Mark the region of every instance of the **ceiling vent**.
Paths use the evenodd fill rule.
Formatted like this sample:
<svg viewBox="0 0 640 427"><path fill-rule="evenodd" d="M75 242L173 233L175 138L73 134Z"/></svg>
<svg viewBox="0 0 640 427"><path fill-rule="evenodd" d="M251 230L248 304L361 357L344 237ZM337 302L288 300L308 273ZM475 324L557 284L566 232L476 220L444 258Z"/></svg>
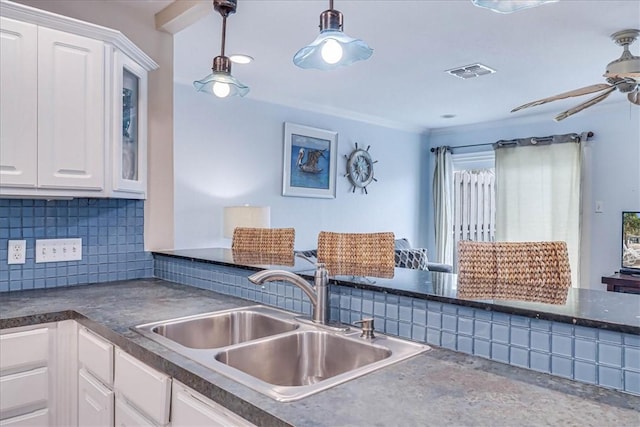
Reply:
<svg viewBox="0 0 640 427"><path fill-rule="evenodd" d="M445 71L449 74L463 79L468 79L495 73L497 71L479 63L475 63L477 64L473 64L461 67L458 67L451 69Z"/></svg>

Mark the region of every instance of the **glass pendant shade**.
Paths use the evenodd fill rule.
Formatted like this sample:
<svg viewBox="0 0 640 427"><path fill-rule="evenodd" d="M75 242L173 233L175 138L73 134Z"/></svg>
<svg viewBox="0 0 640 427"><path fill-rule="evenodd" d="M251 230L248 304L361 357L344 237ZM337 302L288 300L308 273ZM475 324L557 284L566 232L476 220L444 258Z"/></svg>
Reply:
<svg viewBox="0 0 640 427"><path fill-rule="evenodd" d="M222 98L229 96L238 96L242 97L249 92L249 87L243 84L230 74L225 72L213 72L201 80L195 81L192 83L198 92L204 92Z"/></svg>
<svg viewBox="0 0 640 427"><path fill-rule="evenodd" d="M216 56L213 61L212 73L208 75L202 80L194 81L194 86L197 91L215 95L220 98L224 98L230 96L245 96L249 91L249 87L243 84L231 75L231 62L229 58L225 56Z"/></svg>
<svg viewBox="0 0 640 427"><path fill-rule="evenodd" d="M349 65L360 60L366 60L372 55L373 51L364 41L351 37L338 30L328 29L322 31L312 43L299 50L295 55L293 61L295 65L305 69L312 68L323 70L328 70Z"/></svg>
<svg viewBox="0 0 640 427"><path fill-rule="evenodd" d="M333 0L331 0L329 9L321 13L320 18L320 33L312 43L299 50L294 56L293 61L295 65L306 69L313 68L321 70L329 70L348 65L360 60L366 60L372 55L373 51L364 41L350 37L343 32L343 16L341 12L333 9Z"/></svg>
<svg viewBox="0 0 640 427"><path fill-rule="evenodd" d="M237 0L213 0L214 8L223 17L222 28L221 54L213 59L212 72L201 80L194 81L193 84L197 91L215 95L216 97L223 98L231 96L237 96L244 97L249 91L249 87L243 84L231 75L231 59L225 55L226 27L227 16L236 12Z"/></svg>
<svg viewBox="0 0 640 427"><path fill-rule="evenodd" d="M539 6L543 4L556 2L559 0L471 0L474 5L480 7L489 9L499 13L508 14L520 10Z"/></svg>

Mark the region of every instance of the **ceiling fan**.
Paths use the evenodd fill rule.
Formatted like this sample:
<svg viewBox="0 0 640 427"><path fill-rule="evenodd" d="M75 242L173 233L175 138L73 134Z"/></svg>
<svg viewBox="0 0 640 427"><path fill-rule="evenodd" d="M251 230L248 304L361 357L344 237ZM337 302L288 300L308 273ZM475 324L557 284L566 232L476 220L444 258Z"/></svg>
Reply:
<svg viewBox="0 0 640 427"><path fill-rule="evenodd" d="M597 92L601 93L585 102L559 114L553 120L560 121L595 104L604 100L617 89L622 93L626 93L629 101L633 104L640 106L640 57L631 54L629 47L638 37L640 30L634 29L627 29L615 33L610 36L616 43L624 48L621 57L609 63L604 76L609 84L601 83L581 88L525 104L511 110L512 113L523 109L547 103L553 101Z"/></svg>

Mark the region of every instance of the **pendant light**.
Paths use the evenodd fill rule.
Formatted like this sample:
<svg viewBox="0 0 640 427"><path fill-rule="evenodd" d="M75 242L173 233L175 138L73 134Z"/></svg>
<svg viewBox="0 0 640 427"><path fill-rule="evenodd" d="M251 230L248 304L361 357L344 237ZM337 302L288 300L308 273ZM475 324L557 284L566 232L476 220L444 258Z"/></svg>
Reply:
<svg viewBox="0 0 640 427"><path fill-rule="evenodd" d="M225 56L226 22L228 15L235 13L237 5L237 0L213 0L214 9L219 12L223 19L222 28L221 54L213 59L212 73L206 76L204 79L196 81L193 84L197 91L212 94L220 98L224 98L230 96L245 96L249 91L249 87L243 84L231 75L231 62L230 58Z"/></svg>
<svg viewBox="0 0 640 427"><path fill-rule="evenodd" d="M323 70L328 70L352 64L354 62L367 59L372 55L373 51L364 41L350 37L343 32L343 16L341 12L333 9L333 0L330 0L330 4L329 9L321 13L320 18L320 35L309 45L304 47L297 52L293 59L294 64L304 69L313 68Z"/></svg>
<svg viewBox="0 0 640 427"><path fill-rule="evenodd" d="M496 12L506 14L518 11L518 10L536 7L546 3L551 3L559 1L557 0L471 0L474 5L482 8L486 8Z"/></svg>

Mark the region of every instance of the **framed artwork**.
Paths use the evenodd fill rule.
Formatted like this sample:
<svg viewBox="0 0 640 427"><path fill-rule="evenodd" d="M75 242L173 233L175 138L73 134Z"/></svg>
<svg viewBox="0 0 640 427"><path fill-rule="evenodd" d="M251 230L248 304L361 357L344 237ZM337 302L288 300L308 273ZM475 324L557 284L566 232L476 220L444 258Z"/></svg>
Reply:
<svg viewBox="0 0 640 427"><path fill-rule="evenodd" d="M284 130L283 195L284 196L323 198L335 198L336 188L337 136L337 132L289 123L284 123Z"/></svg>

